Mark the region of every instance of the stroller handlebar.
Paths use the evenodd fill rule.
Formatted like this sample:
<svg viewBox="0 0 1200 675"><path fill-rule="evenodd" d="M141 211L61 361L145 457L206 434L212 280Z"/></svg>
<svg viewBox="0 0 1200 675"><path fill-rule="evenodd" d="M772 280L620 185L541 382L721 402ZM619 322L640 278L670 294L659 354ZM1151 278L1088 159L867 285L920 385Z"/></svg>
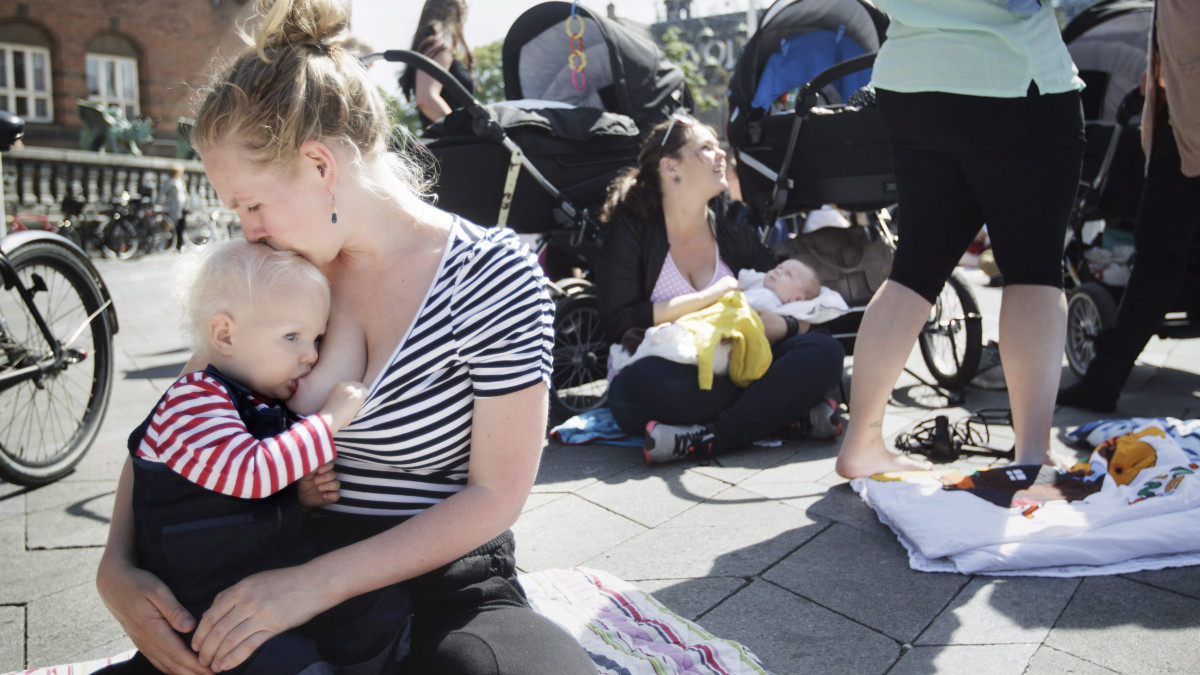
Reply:
<svg viewBox="0 0 1200 675"><path fill-rule="evenodd" d="M876 52L870 52L833 65L819 73L802 87L796 100L796 113L801 116L816 103L816 94L828 85L850 74L872 67L876 57Z"/></svg>
<svg viewBox="0 0 1200 675"><path fill-rule="evenodd" d="M365 66L381 59L390 62L400 62L424 72L437 81L443 86L443 91L453 108L463 108L469 110L474 118L478 118L480 113L486 116L485 111L461 83L438 63L418 52L407 50L387 50L381 53L373 53L361 59Z"/></svg>

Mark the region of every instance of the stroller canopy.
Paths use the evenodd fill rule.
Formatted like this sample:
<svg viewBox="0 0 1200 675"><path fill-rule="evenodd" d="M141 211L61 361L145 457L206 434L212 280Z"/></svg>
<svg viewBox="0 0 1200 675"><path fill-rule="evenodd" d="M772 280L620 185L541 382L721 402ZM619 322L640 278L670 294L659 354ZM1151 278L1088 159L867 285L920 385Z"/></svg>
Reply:
<svg viewBox="0 0 1200 675"><path fill-rule="evenodd" d="M746 44L730 81L731 122L740 111L747 112L751 106L765 111L783 94L804 84L828 67L862 54L876 52L885 38L887 17L865 0L778 0L764 13L759 29ZM833 84L822 92L828 103L843 103L853 91L869 82L870 69L854 73Z"/></svg>
<svg viewBox="0 0 1200 675"><path fill-rule="evenodd" d="M1063 30L1063 38L1075 63L1087 85L1082 94L1086 120L1114 122L1119 105L1126 94L1139 85L1140 79L1146 68L1147 44L1152 18L1153 3L1148 0L1100 0L1072 19Z"/></svg>
<svg viewBox="0 0 1200 675"><path fill-rule="evenodd" d="M529 9L514 22L504 41L502 59L506 99L536 99L562 102L576 106L598 108L629 116L643 132L682 107L691 107L692 101L681 70L667 60L655 44L620 24L579 5L572 27L582 20L586 83L580 79L581 89L573 82L568 60L572 53L566 23L571 14L571 2L545 2Z"/></svg>

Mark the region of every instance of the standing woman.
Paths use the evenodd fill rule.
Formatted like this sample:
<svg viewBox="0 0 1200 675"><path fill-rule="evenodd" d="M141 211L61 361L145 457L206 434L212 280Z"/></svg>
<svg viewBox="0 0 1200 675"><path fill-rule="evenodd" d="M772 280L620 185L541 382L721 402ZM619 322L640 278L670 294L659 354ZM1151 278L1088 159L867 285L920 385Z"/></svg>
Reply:
<svg viewBox="0 0 1200 675"><path fill-rule="evenodd" d="M851 418L835 469L850 479L887 471L926 468L924 464L891 453L884 444L882 425L887 400L933 303L964 250L985 222L1004 281L999 342L1012 410L1017 465L1040 465L1046 459L1065 336L1066 317L1061 264L1067 222L1079 179L1084 142L1078 78L1048 0L879 0L878 6L890 15L887 39L877 57L871 82L892 143L903 231L890 275L870 303L857 336L850 403Z"/></svg>
<svg viewBox="0 0 1200 675"><path fill-rule="evenodd" d="M650 131L639 154L638 165L614 182L602 217L608 224L597 286L602 321L611 342L620 342L627 330L664 324L714 304L728 291L737 288L736 271L748 268L766 272L776 264L771 252L761 244L752 228L733 224L712 212L708 202L727 189L725 154L712 130L693 118L678 114ZM813 436L832 437L838 433L832 404L824 398L841 380L844 353L837 340L824 333L807 334L807 324L763 310L759 312L774 358L766 374L742 390L725 377L714 377L711 391L698 388L698 367L653 357L636 360L613 378L609 391L609 404L617 424L629 435L646 436L646 462L661 463L688 457L703 460L747 445L799 421Z"/></svg>
<svg viewBox="0 0 1200 675"><path fill-rule="evenodd" d="M163 207L166 213L173 221L175 228L175 246L176 252L182 250L185 238L185 220L189 197L184 179L185 169L181 164L172 165L170 178L163 182L157 200Z"/></svg>
<svg viewBox="0 0 1200 675"><path fill-rule="evenodd" d="M474 83L471 72L474 62L472 53L466 43L463 28L467 14L466 0L427 0L422 9L411 48L433 60L445 69L466 88L469 93L474 93ZM410 100L416 99L420 119L424 128L450 114L453 108L442 95L442 84L422 70L409 66L401 77L400 82L401 89Z"/></svg>
<svg viewBox="0 0 1200 675"><path fill-rule="evenodd" d="M553 307L536 261L508 229L481 229L422 201L423 187L411 165L387 149L391 131L383 101L357 59L341 46L350 16L350 0L261 0L256 42L213 80L197 115L193 141L217 194L239 214L247 240L297 252L318 267L331 283L332 309L319 361L288 403L299 415L313 411L335 382L354 379L368 384L368 397L355 420L335 436L340 497L313 518L314 536L324 554L303 565L253 575L221 593L197 625L158 579L139 569L133 551L130 468L127 463L118 488L108 543L97 578L101 596L142 653L161 670L179 674L226 670L245 660L266 639L366 591L406 581L413 603L411 655L402 666L416 673L595 673L589 657L569 635L530 609L516 577L512 531L536 475L546 423ZM196 631L188 650L176 632Z"/></svg>

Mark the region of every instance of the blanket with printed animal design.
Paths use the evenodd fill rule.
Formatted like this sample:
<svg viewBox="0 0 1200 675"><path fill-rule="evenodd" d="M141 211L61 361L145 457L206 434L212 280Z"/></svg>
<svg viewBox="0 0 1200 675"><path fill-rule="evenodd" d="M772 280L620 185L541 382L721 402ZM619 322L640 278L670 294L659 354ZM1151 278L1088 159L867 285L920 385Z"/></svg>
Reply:
<svg viewBox="0 0 1200 675"><path fill-rule="evenodd" d="M966 474L943 470L881 474L852 482L853 487L908 549L911 568L922 571L1065 577L1128 573L1134 571L1200 564L1200 421L1169 418L1138 418L1090 423L1068 434L1074 440L1095 448L1087 460L1063 473L1047 467L1009 466Z"/></svg>

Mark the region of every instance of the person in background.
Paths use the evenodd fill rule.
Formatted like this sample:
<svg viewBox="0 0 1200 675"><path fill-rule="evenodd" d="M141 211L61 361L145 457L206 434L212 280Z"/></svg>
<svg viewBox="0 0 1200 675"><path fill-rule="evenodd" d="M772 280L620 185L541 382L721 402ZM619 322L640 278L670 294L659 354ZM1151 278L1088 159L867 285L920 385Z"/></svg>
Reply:
<svg viewBox="0 0 1200 675"><path fill-rule="evenodd" d="M1142 144L1147 156L1146 178L1134 227L1136 260L1113 326L1099 333L1094 343L1095 356L1082 380L1059 391L1057 403L1103 413L1113 412L1136 359L1175 302L1187 273L1189 243L1200 225L1200 72L1196 71L1200 58L1200 6L1195 0L1157 0L1149 42L1148 70L1142 82L1146 100L1142 121Z"/></svg>
<svg viewBox="0 0 1200 675"><path fill-rule="evenodd" d="M850 402L850 420L835 468L842 477L855 478L891 471L923 469L930 465L891 452L884 443L883 422L887 401L933 303L965 250L986 222L1004 284L998 339L1012 408L1016 466L1035 465L1024 474L1031 479L1047 457L1066 330L1066 316L1061 267L1065 233L1080 174L1084 142L1079 76L1062 39L1053 6L1038 0L944 0L879 0L878 7L890 15L887 38L873 67L872 86L892 144L903 231L890 275L869 303L856 340Z"/></svg>
<svg viewBox="0 0 1200 675"><path fill-rule="evenodd" d="M165 212L172 220L175 226L175 246L176 252L182 250L185 239L185 222L189 197L184 179L185 171L183 165L172 165L170 178L164 182L159 192L157 201L164 207Z"/></svg>
<svg viewBox="0 0 1200 675"><path fill-rule="evenodd" d="M430 58L445 69L466 88L469 93L474 93L474 83L471 72L474 64L473 55L465 40L464 25L467 15L467 5L465 0L427 0L422 9L412 43L412 49ZM424 71L410 66L405 70L400 80L401 89L408 98L417 102L419 117L424 129L453 111L453 107L442 95L443 85Z"/></svg>
<svg viewBox="0 0 1200 675"><path fill-rule="evenodd" d="M597 283L601 319L611 343L621 343L628 329L650 329L712 306L738 285L733 270L749 268L764 272L775 266L775 259L752 228L735 225L713 213L708 202L727 189L725 156L712 129L689 116L679 114L649 130L636 166L614 180L601 218L608 223ZM835 404L825 396L841 381L844 353L839 343L828 334L807 332L809 326L793 318L758 309L757 313L774 357L764 376L739 389L728 377L715 377L709 390L700 389L697 366L655 357L640 359L614 376L609 389L609 404L615 421L627 434L645 437L646 462L661 463L686 458L702 460L746 446L799 421L812 436L829 438L839 434Z"/></svg>

